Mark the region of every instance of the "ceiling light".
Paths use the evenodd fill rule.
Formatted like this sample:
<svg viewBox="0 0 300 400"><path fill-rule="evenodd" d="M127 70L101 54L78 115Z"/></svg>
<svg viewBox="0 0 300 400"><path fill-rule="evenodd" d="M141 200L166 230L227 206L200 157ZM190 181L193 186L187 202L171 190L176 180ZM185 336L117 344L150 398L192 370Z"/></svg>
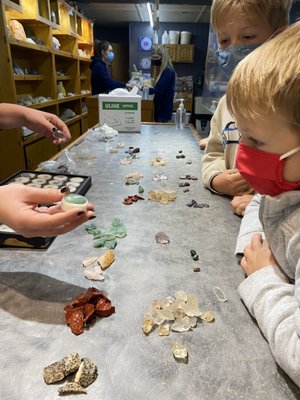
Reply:
<svg viewBox="0 0 300 400"><path fill-rule="evenodd" d="M136 4L135 6L140 20L142 22L144 22L144 18L142 13L140 4Z"/></svg>
<svg viewBox="0 0 300 400"><path fill-rule="evenodd" d="M147 9L149 17L150 24L153 29L154 24L153 23L153 19L151 5L148 1L147 5Z"/></svg>

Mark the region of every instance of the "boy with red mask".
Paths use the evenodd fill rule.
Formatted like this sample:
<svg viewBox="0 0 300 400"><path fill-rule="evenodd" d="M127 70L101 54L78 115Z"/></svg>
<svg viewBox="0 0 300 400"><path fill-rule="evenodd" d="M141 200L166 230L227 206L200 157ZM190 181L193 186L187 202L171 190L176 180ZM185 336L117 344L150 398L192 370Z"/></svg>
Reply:
<svg viewBox="0 0 300 400"><path fill-rule="evenodd" d="M211 11L211 22L216 33L218 41L218 51L220 67L229 79L236 65L248 54L263 43L276 35L287 26L292 0L213 0ZM205 187L218 194L224 195L235 196L232 202L232 206L235 213L242 215L253 194L253 189L236 168L235 158L240 136L239 132L236 128L234 117L229 113L226 104L226 96L220 100L211 122L211 129L202 163L202 179Z"/></svg>
<svg viewBox="0 0 300 400"><path fill-rule="evenodd" d="M241 265L248 277L239 285L239 293L252 316L256 318L261 330L268 341L274 357L283 370L300 386L300 21L273 39L267 42L239 63L229 82L227 92L227 105L235 120L241 135L241 141L237 152L236 163L240 173L261 196L259 207L259 218L266 240L263 240L261 234L253 234L250 244L245 247ZM250 218L244 217L241 227L241 237L251 236L258 226L255 222L255 205L252 206Z"/></svg>

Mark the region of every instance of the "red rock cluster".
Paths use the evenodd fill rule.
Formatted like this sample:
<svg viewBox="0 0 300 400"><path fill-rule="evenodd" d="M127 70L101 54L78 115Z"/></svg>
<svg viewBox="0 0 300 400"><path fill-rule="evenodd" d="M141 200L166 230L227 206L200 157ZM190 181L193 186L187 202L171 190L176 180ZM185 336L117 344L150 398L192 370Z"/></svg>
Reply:
<svg viewBox="0 0 300 400"><path fill-rule="evenodd" d="M103 294L103 292L93 287L91 287L84 292L76 297L69 303L64 308L65 312L66 322L74 334L79 335L84 332L84 327L89 323L93 321L96 316L103 317L107 317L115 312L115 307L111 305L111 301Z"/></svg>
<svg viewBox="0 0 300 400"><path fill-rule="evenodd" d="M134 203L132 202L137 202L139 200L144 200L144 198L138 195L132 195L134 196L129 196L123 200L123 204L128 205L130 205Z"/></svg>

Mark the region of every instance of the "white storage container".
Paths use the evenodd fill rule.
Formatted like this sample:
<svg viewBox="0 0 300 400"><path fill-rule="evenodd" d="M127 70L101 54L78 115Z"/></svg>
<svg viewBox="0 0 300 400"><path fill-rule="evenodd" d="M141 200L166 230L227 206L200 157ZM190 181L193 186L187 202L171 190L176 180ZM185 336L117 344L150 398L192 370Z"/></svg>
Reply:
<svg viewBox="0 0 300 400"><path fill-rule="evenodd" d="M180 40L180 44L190 44L191 41L192 33L188 31L181 31Z"/></svg>
<svg viewBox="0 0 300 400"><path fill-rule="evenodd" d="M169 31L169 43L172 44L178 44L179 42L179 38L180 32L178 31Z"/></svg>

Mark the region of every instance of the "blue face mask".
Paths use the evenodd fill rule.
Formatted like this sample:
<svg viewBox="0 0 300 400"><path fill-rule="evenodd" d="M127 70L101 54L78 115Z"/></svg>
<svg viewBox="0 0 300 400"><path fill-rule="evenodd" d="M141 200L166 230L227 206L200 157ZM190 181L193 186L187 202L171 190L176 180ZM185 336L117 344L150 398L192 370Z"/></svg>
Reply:
<svg viewBox="0 0 300 400"><path fill-rule="evenodd" d="M218 57L218 61L221 68L225 74L228 79L230 78L235 68L239 62L259 46L259 44L254 44L250 45L231 45L226 48L217 50Z"/></svg>
<svg viewBox="0 0 300 400"><path fill-rule="evenodd" d="M111 62L112 62L114 58L114 54L115 53L111 52L107 54L105 58L106 61Z"/></svg>

